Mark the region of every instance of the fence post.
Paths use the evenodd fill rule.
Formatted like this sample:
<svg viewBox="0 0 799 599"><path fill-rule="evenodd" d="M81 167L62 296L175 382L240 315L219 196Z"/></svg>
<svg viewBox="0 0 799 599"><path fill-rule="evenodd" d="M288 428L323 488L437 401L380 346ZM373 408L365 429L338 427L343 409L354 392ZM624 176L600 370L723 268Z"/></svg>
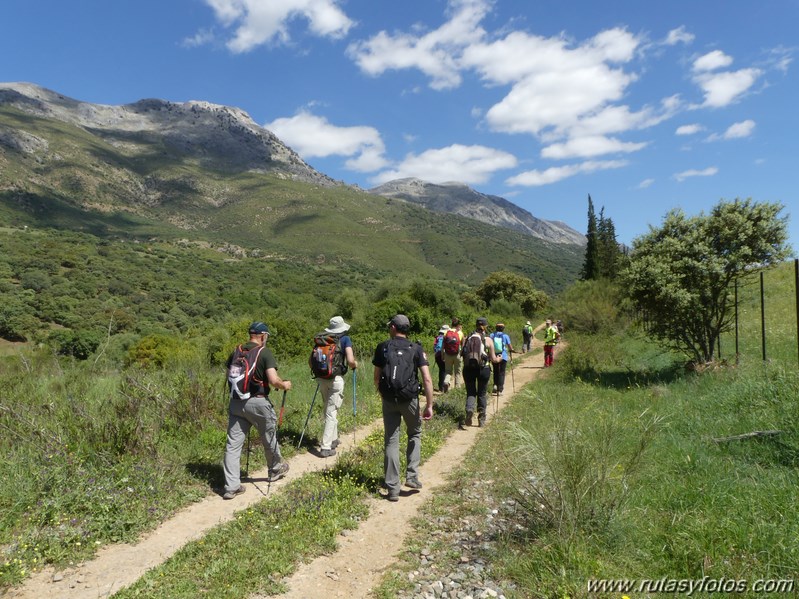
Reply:
<svg viewBox="0 0 799 599"><path fill-rule="evenodd" d="M766 353L766 340L765 317L764 294L764 274L762 270L760 273L760 289L761 311L761 325L762 347L762 358L765 362L767 358Z"/></svg>
<svg viewBox="0 0 799 599"><path fill-rule="evenodd" d="M738 282L737 277L734 284L735 302L735 306L734 310L735 316L735 362L737 366L739 362L739 339L738 306ZM799 303L799 295L797 301Z"/></svg>
<svg viewBox="0 0 799 599"><path fill-rule="evenodd" d="M799 352L799 259L795 259L794 263L795 265L795 287L796 305L797 327L797 342L798 354Z"/></svg>

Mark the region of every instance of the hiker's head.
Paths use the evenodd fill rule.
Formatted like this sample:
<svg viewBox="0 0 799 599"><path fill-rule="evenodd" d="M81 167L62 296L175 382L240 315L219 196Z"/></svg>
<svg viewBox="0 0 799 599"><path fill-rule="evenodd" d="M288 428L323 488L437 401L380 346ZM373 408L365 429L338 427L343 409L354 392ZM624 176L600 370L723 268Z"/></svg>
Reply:
<svg viewBox="0 0 799 599"><path fill-rule="evenodd" d="M344 321L343 317L339 316L335 316L330 319L328 327L324 331L325 333L334 334L340 334L346 332L350 329L350 325Z"/></svg>
<svg viewBox="0 0 799 599"><path fill-rule="evenodd" d="M249 328L249 335L251 340L256 341L264 345L268 338L270 333L269 328L265 323L258 321L252 323Z"/></svg>
<svg viewBox="0 0 799 599"><path fill-rule="evenodd" d="M452 328L454 329L460 326L461 324L459 319L455 317L455 318L452 319L451 324Z"/></svg>
<svg viewBox="0 0 799 599"><path fill-rule="evenodd" d="M504 331L505 326L504 323L496 323L495 327L496 331L500 331L500 332Z"/></svg>
<svg viewBox="0 0 799 599"><path fill-rule="evenodd" d="M484 317L481 317L477 318L476 323L477 329L481 330L485 330L488 326L488 322L486 318Z"/></svg>
<svg viewBox="0 0 799 599"><path fill-rule="evenodd" d="M440 334L444 334L448 331L450 330L450 326L445 324L443 325L442 325L438 332Z"/></svg>
<svg viewBox="0 0 799 599"><path fill-rule="evenodd" d="M402 335L407 335L410 329L410 322L407 316L401 314L397 314L388 322L389 330L393 333L398 333Z"/></svg>
<svg viewBox="0 0 799 599"><path fill-rule="evenodd" d="M545 322L546 326L550 326L552 325L552 321L549 319L548 318Z"/></svg>

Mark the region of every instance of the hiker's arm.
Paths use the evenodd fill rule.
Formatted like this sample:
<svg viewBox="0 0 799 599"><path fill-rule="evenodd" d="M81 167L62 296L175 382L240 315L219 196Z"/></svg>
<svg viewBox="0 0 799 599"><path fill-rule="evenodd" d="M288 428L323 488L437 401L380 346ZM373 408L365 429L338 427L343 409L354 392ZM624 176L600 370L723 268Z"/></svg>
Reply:
<svg viewBox="0 0 799 599"><path fill-rule="evenodd" d="M345 355L349 368L353 370L357 368L357 362L355 359L353 348L349 345L345 350Z"/></svg>
<svg viewBox="0 0 799 599"><path fill-rule="evenodd" d="M426 400L426 405L423 414L423 419L428 420L432 418L433 412L433 385L428 364L420 367L420 370L422 374L424 388Z"/></svg>
<svg viewBox="0 0 799 599"><path fill-rule="evenodd" d="M289 391L292 386L291 381L282 379L278 376L276 368L268 368L266 372L269 385L275 389Z"/></svg>
<svg viewBox="0 0 799 599"><path fill-rule="evenodd" d="M379 391L379 386L382 370L380 367L376 366L374 368L374 373L373 378L374 386L376 391Z"/></svg>

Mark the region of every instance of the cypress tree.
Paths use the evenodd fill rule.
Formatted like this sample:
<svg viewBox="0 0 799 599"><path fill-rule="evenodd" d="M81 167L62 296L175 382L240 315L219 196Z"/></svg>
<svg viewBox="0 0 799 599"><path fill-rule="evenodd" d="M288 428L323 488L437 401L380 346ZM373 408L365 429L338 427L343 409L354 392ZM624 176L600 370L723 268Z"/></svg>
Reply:
<svg viewBox="0 0 799 599"><path fill-rule="evenodd" d="M595 279L600 276L598 245L597 221L592 200L590 194L588 196L588 227L586 235L587 241L584 264L581 273L580 278L585 281Z"/></svg>

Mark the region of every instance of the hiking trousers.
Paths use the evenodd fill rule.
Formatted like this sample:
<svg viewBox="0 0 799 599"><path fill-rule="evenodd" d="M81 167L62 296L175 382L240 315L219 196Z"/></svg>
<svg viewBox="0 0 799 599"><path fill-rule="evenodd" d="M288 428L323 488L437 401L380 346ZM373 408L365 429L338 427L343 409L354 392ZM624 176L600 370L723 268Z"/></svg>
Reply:
<svg viewBox="0 0 799 599"><path fill-rule="evenodd" d="M225 491L236 491L240 486L240 461L242 449L251 427L256 425L263 448L267 464L271 475L272 468L281 462L282 458L276 434L277 417L273 406L270 400L264 397L252 397L246 400L232 399L229 406L229 417L226 446L223 464L225 480Z"/></svg>
<svg viewBox="0 0 799 599"><path fill-rule="evenodd" d="M504 390L504 385L506 374L507 361L503 360L498 363L492 364L493 370L493 384L497 387L497 391L501 394Z"/></svg>
<svg viewBox="0 0 799 599"><path fill-rule="evenodd" d="M474 413L476 407L479 422L484 422L486 417L487 402L488 398L487 389L491 374L491 367L487 364L478 368L464 368L463 376L467 394L466 403L466 411Z"/></svg>
<svg viewBox="0 0 799 599"><path fill-rule="evenodd" d="M452 355L443 352L443 356L446 370L445 383L449 389L460 387L461 379L462 359L460 354Z"/></svg>
<svg viewBox="0 0 799 599"><path fill-rule="evenodd" d="M399 449L400 427L404 419L408 438L406 450L406 480L418 478L418 469L420 461L420 452L422 423L418 397L408 402L398 402L391 399L382 399L382 407L384 430L384 478L389 495L395 496L399 494L401 485L400 480L400 464Z"/></svg>
<svg viewBox="0 0 799 599"><path fill-rule="evenodd" d="M343 402L345 382L343 376L336 376L331 379L317 379L322 396L324 399L324 411L325 417L324 428L320 445L320 449L332 449L332 444L338 437L338 428L337 413Z"/></svg>
<svg viewBox="0 0 799 599"><path fill-rule="evenodd" d="M544 366L549 367L553 365L554 359L554 345L544 345Z"/></svg>

